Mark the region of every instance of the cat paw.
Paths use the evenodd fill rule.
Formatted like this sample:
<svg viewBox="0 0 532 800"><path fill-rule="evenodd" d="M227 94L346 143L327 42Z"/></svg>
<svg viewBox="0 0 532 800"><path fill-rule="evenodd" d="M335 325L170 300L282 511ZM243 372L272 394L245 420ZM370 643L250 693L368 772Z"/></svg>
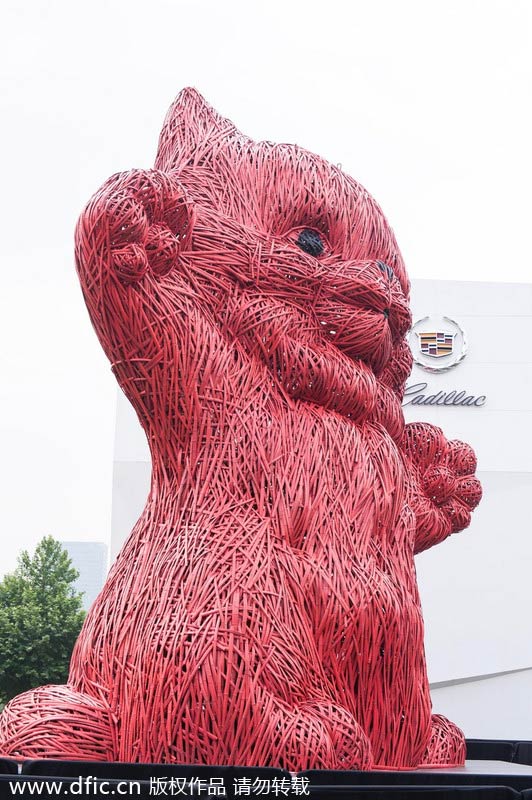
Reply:
<svg viewBox="0 0 532 800"><path fill-rule="evenodd" d="M47 685L18 695L9 702L0 715L0 751L3 756L35 759L46 758L103 761L115 760L117 750L117 740L116 725L109 708L100 700L75 691L67 685Z"/></svg>
<svg viewBox="0 0 532 800"><path fill-rule="evenodd" d="M403 445L411 467L412 500L417 519L416 553L467 527L470 523L472 510L478 505L482 496L481 484L474 475L476 467L476 457L471 447L463 442L447 440L440 429L427 423L412 423L405 426Z"/></svg>
<svg viewBox="0 0 532 800"><path fill-rule="evenodd" d="M464 735L457 725L442 715L434 714L431 721L431 734L429 744L419 767L463 766L465 762L466 748Z"/></svg>
<svg viewBox="0 0 532 800"><path fill-rule="evenodd" d="M447 442L447 453L446 466L454 480L454 492L442 504L442 508L450 520L453 533L461 530L469 525L471 512L479 503L482 497L482 488L480 483L474 475L477 463L475 454L471 447L465 443L457 440Z"/></svg>
<svg viewBox="0 0 532 800"><path fill-rule="evenodd" d="M189 248L194 220L193 207L179 183L167 173L156 170L131 170L111 177L93 197L80 217L76 231L76 260L82 283L87 289L101 281L102 270L109 270L125 285L137 283L149 272L161 278L174 268L181 252Z"/></svg>

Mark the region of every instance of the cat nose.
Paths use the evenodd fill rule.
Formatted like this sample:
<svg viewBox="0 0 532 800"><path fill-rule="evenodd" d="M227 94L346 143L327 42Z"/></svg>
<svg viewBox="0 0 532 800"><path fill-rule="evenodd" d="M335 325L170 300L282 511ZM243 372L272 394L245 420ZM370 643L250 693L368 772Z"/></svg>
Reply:
<svg viewBox="0 0 532 800"><path fill-rule="evenodd" d="M384 262L379 260L378 259L377 264L380 270L387 275L388 279L391 280L394 278L394 273L391 267Z"/></svg>

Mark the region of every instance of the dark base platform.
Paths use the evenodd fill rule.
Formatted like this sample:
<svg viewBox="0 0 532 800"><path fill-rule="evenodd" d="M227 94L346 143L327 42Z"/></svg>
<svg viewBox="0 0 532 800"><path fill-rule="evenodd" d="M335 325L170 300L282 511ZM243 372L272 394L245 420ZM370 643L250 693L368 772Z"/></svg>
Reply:
<svg viewBox="0 0 532 800"><path fill-rule="evenodd" d="M465 767L395 771L384 770L371 772L314 770L294 774L278 769L246 767L211 767L194 765L144 764L47 760L26 761L19 765L9 760L0 760L0 800L18 795L32 795L104 798L136 797L145 799L178 797L183 798L290 798L308 797L314 800L387 800L458 800L532 800L532 765L498 760L467 760Z"/></svg>
<svg viewBox="0 0 532 800"><path fill-rule="evenodd" d="M504 800L512 798L524 798L532 800L532 765L500 761L467 760L464 767L426 768L409 771L391 771L349 772L312 770L300 774L309 778L310 796L321 800L339 798L358 800L385 798L396 800L431 798L431 800L443 800L447 798L463 798L467 800Z"/></svg>

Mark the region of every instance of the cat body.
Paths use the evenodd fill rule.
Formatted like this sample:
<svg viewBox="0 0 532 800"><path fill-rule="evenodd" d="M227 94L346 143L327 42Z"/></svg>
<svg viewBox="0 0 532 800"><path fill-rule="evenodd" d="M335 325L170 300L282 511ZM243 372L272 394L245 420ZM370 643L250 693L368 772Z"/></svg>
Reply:
<svg viewBox="0 0 532 800"><path fill-rule="evenodd" d="M462 763L464 738L455 725L431 713L414 554L466 526L480 495L473 451L426 424L405 426L400 404L412 360L404 337L410 325L408 280L397 243L380 209L364 189L334 166L296 146L251 141L211 109L195 90L183 90L170 110L161 135L155 169L116 174L96 193L81 216L76 233L77 268L90 316L119 384L137 412L152 453L152 482L146 505L88 615L73 654L68 685L38 689L14 699L0 717L0 742L4 751L16 755L184 763L270 765L295 770L310 768L359 769Z"/></svg>

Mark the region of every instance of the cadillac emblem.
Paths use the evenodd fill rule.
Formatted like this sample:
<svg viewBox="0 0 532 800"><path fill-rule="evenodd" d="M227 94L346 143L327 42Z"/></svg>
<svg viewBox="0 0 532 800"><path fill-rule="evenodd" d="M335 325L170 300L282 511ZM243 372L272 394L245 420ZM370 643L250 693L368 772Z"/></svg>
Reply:
<svg viewBox="0 0 532 800"><path fill-rule="evenodd" d="M465 333L458 323L448 317L434 316L428 316L416 321L409 333L409 342L414 358L415 363L426 371L436 373L447 371L460 363L467 353L467 345Z"/></svg>

